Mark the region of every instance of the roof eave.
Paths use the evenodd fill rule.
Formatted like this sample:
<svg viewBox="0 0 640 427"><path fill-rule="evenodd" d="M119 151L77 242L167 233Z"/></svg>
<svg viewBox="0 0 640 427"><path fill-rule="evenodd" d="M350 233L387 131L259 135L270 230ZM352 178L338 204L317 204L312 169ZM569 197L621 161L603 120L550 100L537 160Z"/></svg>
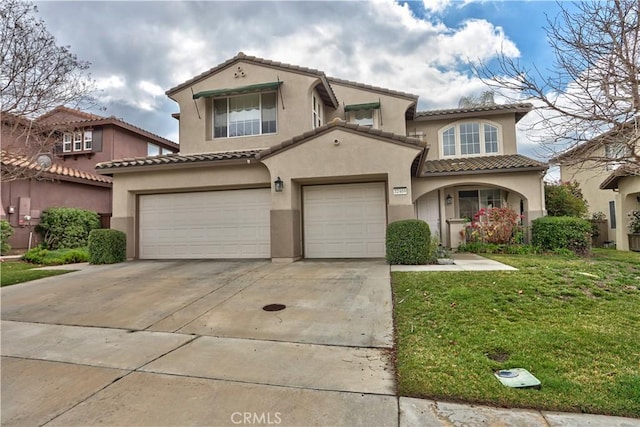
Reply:
<svg viewBox="0 0 640 427"><path fill-rule="evenodd" d="M255 158L241 158L243 159L205 160L188 162L166 163L159 163L140 165L130 166L126 165L122 166L110 166L98 168L96 170L100 175L111 176L118 173L141 172L152 170L183 169L187 169L204 167L208 167L214 164L218 166L249 165L254 165L258 164Z"/></svg>
<svg viewBox="0 0 640 427"><path fill-rule="evenodd" d="M545 166L532 166L528 167L506 168L483 169L479 170L452 171L432 172L424 172L418 177L422 178L436 176L446 176L469 175L501 173L522 172L526 172L545 171L549 168Z"/></svg>

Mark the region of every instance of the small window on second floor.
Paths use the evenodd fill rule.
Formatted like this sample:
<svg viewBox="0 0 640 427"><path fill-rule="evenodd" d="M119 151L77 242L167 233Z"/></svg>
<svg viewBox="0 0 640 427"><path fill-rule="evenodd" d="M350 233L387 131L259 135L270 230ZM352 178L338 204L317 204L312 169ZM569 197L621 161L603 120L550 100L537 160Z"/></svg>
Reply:
<svg viewBox="0 0 640 427"><path fill-rule="evenodd" d="M84 150L92 150L92 148L93 136L92 131L88 130L84 130Z"/></svg>
<svg viewBox="0 0 640 427"><path fill-rule="evenodd" d="M160 147L154 144L148 143L147 146L147 156L158 156L160 153Z"/></svg>
<svg viewBox="0 0 640 427"><path fill-rule="evenodd" d="M358 110L351 112L350 122L359 125L372 127L374 124L374 110L371 109L367 110Z"/></svg>
<svg viewBox="0 0 640 427"><path fill-rule="evenodd" d="M313 123L312 124L313 128L321 127L323 123L322 110L322 106L317 97L314 94L312 97L312 119Z"/></svg>
<svg viewBox="0 0 640 427"><path fill-rule="evenodd" d="M82 151L83 147L83 133L81 132L74 132L73 149L73 151Z"/></svg>
<svg viewBox="0 0 640 427"><path fill-rule="evenodd" d="M486 122L461 122L442 129L439 133L441 152L443 157L456 157L497 154L501 151L501 138L499 126Z"/></svg>
<svg viewBox="0 0 640 427"><path fill-rule="evenodd" d="M214 138L227 138L276 133L277 128L276 99L276 92L252 93L253 94L235 96L226 98L219 98L214 100L213 116Z"/></svg>
<svg viewBox="0 0 640 427"><path fill-rule="evenodd" d="M62 146L63 148L63 152L71 152L72 150L72 146L73 134L69 132L65 132L63 135L63 142Z"/></svg>

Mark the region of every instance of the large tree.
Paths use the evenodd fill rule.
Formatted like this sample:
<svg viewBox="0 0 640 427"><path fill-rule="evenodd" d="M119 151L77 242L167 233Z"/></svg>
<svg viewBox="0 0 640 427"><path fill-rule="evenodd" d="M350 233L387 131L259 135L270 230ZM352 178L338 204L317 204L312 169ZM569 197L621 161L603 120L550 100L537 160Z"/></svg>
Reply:
<svg viewBox="0 0 640 427"><path fill-rule="evenodd" d="M37 17L37 7L31 3L20 0L3 0L0 4L0 111L2 121L3 157L9 149L12 155L22 157L27 165L41 154L50 152L56 137L63 129L49 121L40 121L36 118L58 106L85 107L92 104L93 82L88 73L89 63L78 59L71 51L69 46L58 46L54 37L48 31L43 20ZM14 166L2 168L2 180L26 178L41 173L43 168L35 169L27 167Z"/></svg>
<svg viewBox="0 0 640 427"><path fill-rule="evenodd" d="M560 12L554 18L547 17L546 31L553 59L551 68L543 71L535 66L526 67L518 60L500 54L497 69L484 65L479 72L491 88L514 100L529 99L537 108L529 119L530 124L529 134L538 139L542 147L550 150L551 157L580 146L577 152L581 155L563 159L563 161L591 165L609 163L613 155L619 164L636 171L640 170L640 0L613 0L609 1L582 1L569 4L559 2Z"/></svg>

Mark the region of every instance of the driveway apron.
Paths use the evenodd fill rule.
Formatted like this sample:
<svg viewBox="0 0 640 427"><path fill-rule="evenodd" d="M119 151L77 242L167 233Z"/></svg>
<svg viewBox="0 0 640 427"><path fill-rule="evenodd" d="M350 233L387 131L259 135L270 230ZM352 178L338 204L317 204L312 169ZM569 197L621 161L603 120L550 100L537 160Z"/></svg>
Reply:
<svg viewBox="0 0 640 427"><path fill-rule="evenodd" d="M294 425L398 425L398 402L395 396L395 376L391 359L393 342L392 305L388 266L381 261L303 262L277 265L266 261L229 262L217 261L138 261L108 266L91 266L87 270L2 288L2 425L245 425L249 424ZM285 307L280 311L265 311L262 307L275 304Z"/></svg>

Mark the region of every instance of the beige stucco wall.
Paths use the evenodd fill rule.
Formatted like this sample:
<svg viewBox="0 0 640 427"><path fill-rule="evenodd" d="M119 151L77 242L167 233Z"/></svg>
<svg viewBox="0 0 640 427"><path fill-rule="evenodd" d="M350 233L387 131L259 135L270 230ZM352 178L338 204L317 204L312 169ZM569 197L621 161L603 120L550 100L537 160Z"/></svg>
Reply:
<svg viewBox="0 0 640 427"><path fill-rule="evenodd" d="M312 106L311 95L313 88L320 82L316 77L241 61L191 86L193 93L209 90L232 88L278 81L278 79L283 82L277 97L277 134L213 139L211 129L212 111L207 107L207 98L198 98L194 104L190 87L185 88L171 96L180 106L179 141L181 154L185 154L269 147L312 128ZM245 77L234 78L238 66L243 70Z"/></svg>
<svg viewBox="0 0 640 427"><path fill-rule="evenodd" d="M411 133L416 132L424 132L426 142L430 147L427 159L432 160L442 158L438 136L438 132L444 127L457 122L468 122L482 120L492 122L498 126L502 133L501 145L498 154L517 154L515 119L515 115L511 113L509 114L492 115L484 117L480 115L470 118L458 119L444 118L440 120L431 120L425 121L415 120L407 122L407 132Z"/></svg>
<svg viewBox="0 0 640 427"><path fill-rule="evenodd" d="M175 191L194 191L221 190L234 188L251 188L270 187L270 176L268 170L261 164L244 166L208 166L185 169L162 168L152 171L121 173L115 174L113 186L113 213L110 227L127 233L127 258L136 257L137 238L135 224L137 213L137 196L140 194L167 193Z"/></svg>
<svg viewBox="0 0 640 427"><path fill-rule="evenodd" d="M629 176L620 179L618 185L618 203L620 207L616 212L617 218L616 239L616 248L620 250L629 250L628 239L629 228L628 227L629 220L628 213L634 210L640 210L640 201L637 200L640 195L640 176Z"/></svg>
<svg viewBox="0 0 640 427"><path fill-rule="evenodd" d="M336 128L324 134L263 160L271 173L271 181L279 175L285 184L284 191L275 195L273 209L300 208L300 186L309 183L333 183L377 181L387 181L388 201L389 206L399 205L412 206L411 189L411 163L422 150L418 147L400 145L353 133L340 128ZM393 187L407 187L407 195L393 196Z"/></svg>
<svg viewBox="0 0 640 427"><path fill-rule="evenodd" d="M380 101L381 106L380 110L374 110L375 115L381 114L376 119L375 127L382 130L395 133L399 135L406 135L407 130L406 126L405 113L414 101L408 99L390 95L386 95L380 92L350 86L334 82L331 85L340 104L337 110L329 109L326 117L327 121L337 117L344 120L348 120L344 111L344 106L356 104L371 103Z"/></svg>
<svg viewBox="0 0 640 427"><path fill-rule="evenodd" d="M600 190L599 186L613 171L608 169L601 164L596 164L592 162L584 162L586 163L571 166L565 165L560 165L560 174L562 182L573 181L577 181L588 204L589 217L596 212L602 212L607 216L608 236L608 240L619 240L616 236L616 229L611 229L611 222L609 204L610 201L615 201L616 215L620 209L620 205L615 193L611 190Z"/></svg>

